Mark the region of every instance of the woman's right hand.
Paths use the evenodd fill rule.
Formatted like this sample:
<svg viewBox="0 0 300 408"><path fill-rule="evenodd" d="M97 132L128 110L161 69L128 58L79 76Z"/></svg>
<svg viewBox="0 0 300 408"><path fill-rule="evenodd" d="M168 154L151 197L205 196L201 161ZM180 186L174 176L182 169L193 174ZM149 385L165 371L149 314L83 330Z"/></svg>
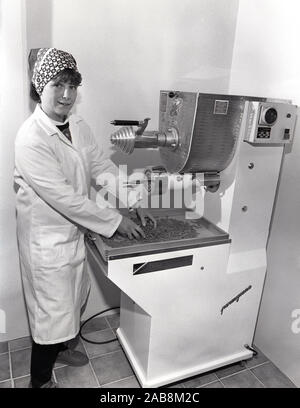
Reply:
<svg viewBox="0 0 300 408"><path fill-rule="evenodd" d="M135 239L140 239L141 237L145 238L145 234L141 227L140 227L130 219L124 216L123 215L122 220L117 229L117 232L124 236L126 236L130 239L137 238Z"/></svg>

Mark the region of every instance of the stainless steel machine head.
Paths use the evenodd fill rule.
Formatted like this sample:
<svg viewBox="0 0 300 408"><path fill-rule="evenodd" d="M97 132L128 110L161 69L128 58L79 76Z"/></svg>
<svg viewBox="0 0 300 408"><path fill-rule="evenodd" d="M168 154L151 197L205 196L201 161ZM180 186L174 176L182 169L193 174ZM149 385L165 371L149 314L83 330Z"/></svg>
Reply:
<svg viewBox="0 0 300 408"><path fill-rule="evenodd" d="M254 143L272 143L283 144L292 142L297 107L284 100L279 102L265 98L229 95L174 91L160 91L159 118L159 131L145 131L149 118L142 122L134 121L113 121L114 125L129 124L133 125L121 128L111 136L111 142L129 155L136 148L158 147L162 163L168 173L219 173L227 167L234 157L240 133L243 116L246 112L247 118L245 142ZM140 126L137 131L132 130L134 125Z"/></svg>

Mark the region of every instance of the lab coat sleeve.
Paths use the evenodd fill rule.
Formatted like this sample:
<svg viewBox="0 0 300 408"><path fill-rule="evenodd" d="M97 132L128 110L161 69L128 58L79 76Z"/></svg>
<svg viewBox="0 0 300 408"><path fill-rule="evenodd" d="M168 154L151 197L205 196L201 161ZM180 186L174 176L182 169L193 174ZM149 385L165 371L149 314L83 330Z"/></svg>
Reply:
<svg viewBox="0 0 300 408"><path fill-rule="evenodd" d="M16 169L28 185L34 190L36 194L57 211L72 221L88 229L107 237L111 237L120 224L122 217L119 212L114 209L106 208L101 208L93 201L88 198L88 196L77 193L64 175L55 156L49 147L44 144L32 145L16 144L15 149L15 155Z"/></svg>
<svg viewBox="0 0 300 408"><path fill-rule="evenodd" d="M105 156L103 151L97 143L92 134L90 134L90 142L91 168L92 178L95 180L96 184L104 187L106 191L118 197L123 207L128 208L137 208L141 206L142 194L137 190L132 188L128 189L127 184L128 180L128 176L124 168L118 167L108 158Z"/></svg>

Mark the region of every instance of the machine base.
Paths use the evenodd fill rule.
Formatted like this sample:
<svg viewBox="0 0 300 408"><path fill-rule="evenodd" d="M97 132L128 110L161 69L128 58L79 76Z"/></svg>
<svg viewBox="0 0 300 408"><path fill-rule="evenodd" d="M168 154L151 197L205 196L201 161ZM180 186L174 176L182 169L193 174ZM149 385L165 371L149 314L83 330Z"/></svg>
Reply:
<svg viewBox="0 0 300 408"><path fill-rule="evenodd" d="M249 349L242 352L229 355L221 359L217 359L209 362L209 364L198 364L187 369L171 373L167 376L157 376L154 378L146 379L143 371L123 333L121 328L119 328L116 333L119 341L126 355L129 360L137 378L140 384L144 388L154 388L179 381L183 379L191 377L206 372L240 361L252 358L253 354Z"/></svg>

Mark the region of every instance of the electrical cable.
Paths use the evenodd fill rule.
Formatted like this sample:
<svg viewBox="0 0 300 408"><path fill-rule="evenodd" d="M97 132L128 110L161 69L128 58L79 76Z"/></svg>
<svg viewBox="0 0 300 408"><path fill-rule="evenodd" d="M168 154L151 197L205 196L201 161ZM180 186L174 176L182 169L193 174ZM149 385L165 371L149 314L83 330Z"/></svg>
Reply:
<svg viewBox="0 0 300 408"><path fill-rule="evenodd" d="M113 307L97 313L92 316L85 321L85 322L81 324L80 328L79 335L83 340L89 343L96 344L104 344L116 341L118 340L117 338L101 342L96 342L88 339L83 336L82 331L83 327L91 320L96 317L102 314L111 310L118 309L120 309L120 307Z"/></svg>
<svg viewBox="0 0 300 408"><path fill-rule="evenodd" d="M258 353L255 349L251 347L247 344L245 344L244 347L249 350L253 352L254 354L255 357Z"/></svg>

